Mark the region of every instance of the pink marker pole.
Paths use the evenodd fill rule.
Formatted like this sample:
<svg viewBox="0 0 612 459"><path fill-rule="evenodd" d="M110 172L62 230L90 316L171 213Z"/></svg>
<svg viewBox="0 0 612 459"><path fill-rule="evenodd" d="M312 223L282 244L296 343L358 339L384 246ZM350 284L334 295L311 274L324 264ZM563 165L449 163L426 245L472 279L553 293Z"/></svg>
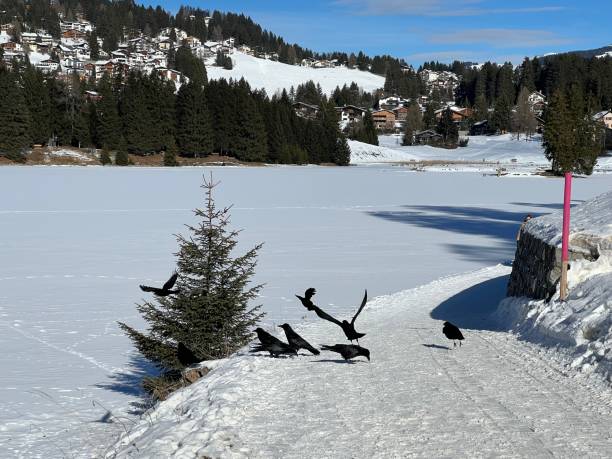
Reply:
<svg viewBox="0 0 612 459"><path fill-rule="evenodd" d="M572 172L566 172L565 175L564 200L563 222L562 235L562 261L560 287L560 300L565 300L568 294L567 281L567 276L569 257L569 242L570 220L571 191L572 177Z"/></svg>

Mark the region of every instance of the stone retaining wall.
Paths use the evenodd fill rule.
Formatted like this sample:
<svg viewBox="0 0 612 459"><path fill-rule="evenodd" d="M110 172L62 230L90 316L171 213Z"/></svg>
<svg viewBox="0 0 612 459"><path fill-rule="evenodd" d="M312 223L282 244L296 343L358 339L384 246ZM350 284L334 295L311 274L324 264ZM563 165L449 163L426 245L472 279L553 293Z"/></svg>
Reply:
<svg viewBox="0 0 612 459"><path fill-rule="evenodd" d="M507 290L507 296L524 296L536 299L549 299L555 292L560 278L561 268L561 249L548 244L534 236L523 228L517 246L513 267ZM576 241L572 240L570 246L570 270L572 260L583 259L596 260L599 254L586 247Z"/></svg>

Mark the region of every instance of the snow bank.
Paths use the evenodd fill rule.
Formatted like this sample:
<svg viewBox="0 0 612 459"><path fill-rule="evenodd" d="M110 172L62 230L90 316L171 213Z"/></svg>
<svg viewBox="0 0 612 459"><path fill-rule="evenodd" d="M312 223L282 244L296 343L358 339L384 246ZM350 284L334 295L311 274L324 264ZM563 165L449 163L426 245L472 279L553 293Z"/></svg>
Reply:
<svg viewBox="0 0 612 459"><path fill-rule="evenodd" d="M207 64L207 74L210 79L239 79L244 77L253 88L264 88L270 97L283 89L289 90L292 86L295 87L310 80L320 84L324 93L329 94L338 86L355 82L367 92L371 92L384 86L384 77L368 72L343 67L318 69L307 67L295 66L265 59L261 59L236 51L231 57L233 62L233 68L229 70Z"/></svg>
<svg viewBox="0 0 612 459"><path fill-rule="evenodd" d="M449 150L427 146L401 146L401 135L387 135L378 137L381 146L387 147L410 154L422 160L447 160L451 159L461 161L478 161L512 163L514 159L522 164L549 166L549 161L545 158L540 137L535 137L530 141L517 140L510 134L495 136L475 136L469 137L469 144L465 147Z"/></svg>
<svg viewBox="0 0 612 459"><path fill-rule="evenodd" d="M608 192L572 209L569 246L598 254L597 260L591 261L583 259L572 262L568 277L569 295L566 302L558 301L558 294L549 304L544 300L530 300L526 298L509 298L502 301L498 311L499 317L513 329L528 338L551 345L560 343L573 349L574 360L572 366L588 373L596 371L602 373L608 380L612 379L612 193ZM555 213L530 220L526 227L528 232L550 245L561 246L562 212Z"/></svg>
<svg viewBox="0 0 612 459"><path fill-rule="evenodd" d="M377 146L353 140L348 141L351 152L351 164L383 163L388 162L394 162L413 161L417 159L417 156L416 156L404 151L383 146Z"/></svg>
<svg viewBox="0 0 612 459"><path fill-rule="evenodd" d="M58 150L51 150L46 153L50 156L57 157L63 157L75 159L89 162L94 160L89 157L77 151L64 149Z"/></svg>

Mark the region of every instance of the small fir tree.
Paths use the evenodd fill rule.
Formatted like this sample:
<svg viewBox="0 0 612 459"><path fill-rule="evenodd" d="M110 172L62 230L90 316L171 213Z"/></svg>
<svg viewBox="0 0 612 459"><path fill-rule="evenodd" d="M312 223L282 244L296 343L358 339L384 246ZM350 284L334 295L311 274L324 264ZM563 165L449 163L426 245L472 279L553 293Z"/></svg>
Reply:
<svg viewBox="0 0 612 459"><path fill-rule="evenodd" d="M108 164L112 164L112 161L109 153L108 150L104 149L103 149L100 156L100 161L103 166L107 165Z"/></svg>
<svg viewBox="0 0 612 459"><path fill-rule="evenodd" d="M249 342L252 335L251 331L261 318L260 306L250 307L249 303L256 298L263 285L250 285L255 270L257 254L262 245L256 246L241 256L233 257L239 231L229 229L230 218L229 207L217 209L213 197L213 191L216 185L210 178L202 186L205 191L205 209L195 209L195 215L201 220L194 226L187 225L190 234L186 236L178 235L178 279L176 285L178 294L137 305L138 310L149 324L148 332L141 332L123 323L118 323L132 340L140 352L164 371L178 370L184 368L177 358L177 346L180 341L201 360L211 360L227 357Z"/></svg>
<svg viewBox="0 0 612 459"><path fill-rule="evenodd" d="M456 146L458 139L458 129L457 125L453 122L452 111L448 107L442 114L437 126L437 132L443 136L444 143L448 146Z"/></svg>
<svg viewBox="0 0 612 459"><path fill-rule="evenodd" d="M120 166L128 166L130 163L129 157L127 151L123 150L118 150L120 151L116 152L115 159L115 165Z"/></svg>
<svg viewBox="0 0 612 459"><path fill-rule="evenodd" d="M180 165L177 160L176 155L176 151L177 149L175 144L172 142L168 146L164 152L163 161L164 166L169 167L176 167Z"/></svg>

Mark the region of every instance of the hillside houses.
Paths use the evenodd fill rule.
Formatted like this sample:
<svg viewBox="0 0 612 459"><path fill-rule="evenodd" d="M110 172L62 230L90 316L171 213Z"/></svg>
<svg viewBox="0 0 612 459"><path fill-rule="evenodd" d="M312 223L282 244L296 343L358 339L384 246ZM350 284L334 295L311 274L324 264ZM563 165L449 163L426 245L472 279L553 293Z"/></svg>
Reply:
<svg viewBox="0 0 612 459"><path fill-rule="evenodd" d="M611 129L612 131L612 110L604 110L594 115L593 118L594 120L603 124L607 129Z"/></svg>

